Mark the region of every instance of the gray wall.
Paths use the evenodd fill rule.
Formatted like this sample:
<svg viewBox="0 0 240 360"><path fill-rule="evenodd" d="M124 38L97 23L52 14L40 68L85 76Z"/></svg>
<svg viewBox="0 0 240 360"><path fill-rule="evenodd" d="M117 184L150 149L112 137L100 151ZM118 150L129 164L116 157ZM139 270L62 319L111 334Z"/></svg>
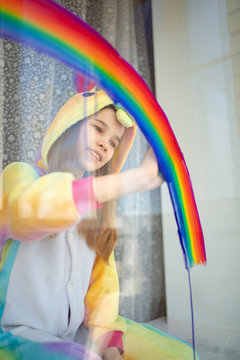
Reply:
<svg viewBox="0 0 240 360"><path fill-rule="evenodd" d="M240 287L239 283L240 263L239 258L240 244L240 141L236 108L236 88L232 65L233 59L239 73L240 63L236 61L239 57L239 49L234 55L230 47L229 28L229 6L238 2L228 1L228 9L224 0L152 0L153 12L156 88L158 101L166 113L181 147L190 173L205 237L208 264L206 267L198 266L191 270L196 323L220 330L240 331ZM165 275L167 304L167 314L169 318L184 321L190 321L189 293L186 273L177 234L177 230L167 188L163 186L162 197Z"/></svg>

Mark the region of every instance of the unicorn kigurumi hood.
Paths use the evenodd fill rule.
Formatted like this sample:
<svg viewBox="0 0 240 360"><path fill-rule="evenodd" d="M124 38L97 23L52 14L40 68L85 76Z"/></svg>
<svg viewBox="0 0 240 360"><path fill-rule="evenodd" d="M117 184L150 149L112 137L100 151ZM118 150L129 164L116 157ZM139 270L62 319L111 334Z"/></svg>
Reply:
<svg viewBox="0 0 240 360"><path fill-rule="evenodd" d="M59 137L69 128L76 123L85 119L109 105L114 105L116 110L116 116L119 122L126 128L121 143L115 150L113 158L113 171L116 172L120 171L126 159L133 142L135 136L136 128L135 124L132 118L120 104L115 104L111 98L102 90L96 90L92 90L78 93L73 96L62 106L50 126L43 140L41 151L41 157L37 163L38 166L47 170L48 167L47 158L49 150Z"/></svg>

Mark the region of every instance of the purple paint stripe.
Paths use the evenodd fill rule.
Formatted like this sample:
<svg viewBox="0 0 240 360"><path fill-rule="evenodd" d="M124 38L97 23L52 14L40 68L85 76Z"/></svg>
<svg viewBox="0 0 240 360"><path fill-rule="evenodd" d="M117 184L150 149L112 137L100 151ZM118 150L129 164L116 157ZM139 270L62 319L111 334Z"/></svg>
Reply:
<svg viewBox="0 0 240 360"><path fill-rule="evenodd" d="M88 360L101 360L101 358L94 352L80 344L71 342L50 342L48 343L44 343L44 348L45 346L48 350L55 351L60 354L67 355L69 355L69 359Z"/></svg>

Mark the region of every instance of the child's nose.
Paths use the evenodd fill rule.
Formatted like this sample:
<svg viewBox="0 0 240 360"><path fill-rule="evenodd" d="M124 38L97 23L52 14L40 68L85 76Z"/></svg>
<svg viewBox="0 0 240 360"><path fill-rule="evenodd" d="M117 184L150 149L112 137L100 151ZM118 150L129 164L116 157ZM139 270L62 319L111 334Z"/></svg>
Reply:
<svg viewBox="0 0 240 360"><path fill-rule="evenodd" d="M103 139L99 139L98 145L105 151L109 150L108 149L108 143L107 139L101 138Z"/></svg>

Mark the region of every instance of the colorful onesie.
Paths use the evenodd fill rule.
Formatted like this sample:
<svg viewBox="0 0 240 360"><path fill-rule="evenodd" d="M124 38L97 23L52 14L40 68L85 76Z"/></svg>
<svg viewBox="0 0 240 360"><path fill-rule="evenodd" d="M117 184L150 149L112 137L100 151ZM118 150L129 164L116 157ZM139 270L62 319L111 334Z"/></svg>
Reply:
<svg viewBox="0 0 240 360"><path fill-rule="evenodd" d="M77 225L83 216L101 206L95 198L91 177L75 180L74 175L70 173L59 172L47 173L47 153L51 146L66 129L78 121L84 118L83 113L88 116L113 102L102 90L86 96L77 94L67 102L59 112L46 135L41 150L42 157L38 163L38 167L19 162L12 163L5 168L1 176L0 243L2 251L0 259L0 360L11 360L99 359L104 349L110 346L118 347L124 360L151 360L170 359L189 360L193 358L193 352L189 345L158 330L137 324L118 315L119 295L119 287L113 252L110 257L109 264L105 263L100 256L88 247L84 239L78 235ZM130 125L125 134L125 147L116 153L116 172L122 166L134 137L134 126ZM120 113L122 122L129 114ZM38 171L40 165L43 171Z"/></svg>

